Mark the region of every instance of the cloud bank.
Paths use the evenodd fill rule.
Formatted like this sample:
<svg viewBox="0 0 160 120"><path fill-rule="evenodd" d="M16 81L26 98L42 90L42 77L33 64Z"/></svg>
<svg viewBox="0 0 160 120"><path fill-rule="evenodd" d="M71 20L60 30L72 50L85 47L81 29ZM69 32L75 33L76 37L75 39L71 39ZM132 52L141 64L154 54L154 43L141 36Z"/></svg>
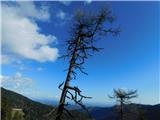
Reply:
<svg viewBox="0 0 160 120"><path fill-rule="evenodd" d="M4 64L10 63L16 61L18 57L18 59L27 59L34 60L39 62L54 61L57 59L58 55L58 49L54 47L51 47L51 45L55 44L57 39L54 35L46 35L40 32L41 29L36 22L39 21L46 22L50 20L49 8L45 6L41 5L37 7L34 2L11 2L13 3L7 2L3 2L2 5L2 53L1 62Z"/></svg>
<svg viewBox="0 0 160 120"><path fill-rule="evenodd" d="M32 87L33 83L34 83L32 79L27 77L21 76L23 75L19 72L18 72L13 76L0 76L1 84L1 86L11 90L18 91L25 90L23 89L28 88Z"/></svg>

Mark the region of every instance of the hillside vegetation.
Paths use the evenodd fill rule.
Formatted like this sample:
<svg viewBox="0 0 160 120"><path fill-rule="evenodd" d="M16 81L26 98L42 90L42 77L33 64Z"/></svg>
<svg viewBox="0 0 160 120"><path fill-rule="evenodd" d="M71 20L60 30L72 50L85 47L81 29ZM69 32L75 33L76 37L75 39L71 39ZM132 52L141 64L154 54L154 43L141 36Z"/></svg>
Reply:
<svg viewBox="0 0 160 120"><path fill-rule="evenodd" d="M47 105L37 102L33 101L28 98L24 96L9 90L7 90L3 88L1 88L1 96L2 96L1 100L2 104L1 111L2 115L1 113L2 120L11 120L11 116L12 116L13 109L22 109L25 115L24 115L22 119L20 114L19 116L19 113L16 113L17 115L15 120L23 120L24 117L24 120L54 120L55 116L55 114L50 114L52 115L47 116L51 111L55 109L55 107ZM67 114L62 117L66 120L90 120L86 114L79 112L75 110L71 110L73 111L69 111L72 113L73 117L67 115ZM19 118L17 117L18 115L19 117Z"/></svg>

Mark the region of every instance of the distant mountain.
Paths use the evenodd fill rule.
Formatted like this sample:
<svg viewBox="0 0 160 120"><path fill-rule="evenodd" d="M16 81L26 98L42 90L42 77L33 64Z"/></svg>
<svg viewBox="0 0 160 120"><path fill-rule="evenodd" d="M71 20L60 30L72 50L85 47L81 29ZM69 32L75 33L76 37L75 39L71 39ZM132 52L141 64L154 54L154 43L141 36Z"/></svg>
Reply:
<svg viewBox="0 0 160 120"><path fill-rule="evenodd" d="M150 106L147 108L147 115L146 113L148 120L160 120L160 104L156 104L158 105Z"/></svg>
<svg viewBox="0 0 160 120"><path fill-rule="evenodd" d="M156 105L150 105L134 104L129 104L131 105L126 105L125 108L126 120L160 120L160 104ZM89 108L90 113L92 116L93 117L97 120L116 120L118 119L117 110L117 106L112 106L114 107L97 107Z"/></svg>
<svg viewBox="0 0 160 120"><path fill-rule="evenodd" d="M1 89L1 119L4 120L11 120L11 117L13 113L13 110L23 110L20 112L24 112L24 120L54 120L55 116L55 114L51 114L50 116L47 116L49 112L55 109L55 107L49 105L43 104L42 103L33 101L22 95L6 89L2 88ZM71 110L73 111L70 111L74 117L72 118L66 114L63 116L65 120L89 120L88 115L85 114L81 112L75 110ZM15 118L14 120L19 120L19 119ZM23 120L21 118L20 120Z"/></svg>
<svg viewBox="0 0 160 120"><path fill-rule="evenodd" d="M24 120L49 120L55 118L55 114L51 114L50 116L46 117L47 114L51 111L55 109L55 107L31 100L26 97L22 95L9 90L7 90L3 88L1 88L1 119L4 120L11 120L12 112L13 114L13 109L22 109L25 115L24 116ZM135 104L132 104L125 106L125 113L127 113L127 120L160 120L160 104L156 105L147 105ZM93 118L95 118L95 120L117 120L117 106L112 106L114 107L88 107L88 109ZM64 115L64 120L92 120L85 114L81 112L83 111L76 106L70 106L70 109L79 109L77 110L71 110L71 112L74 117L74 118L69 117L68 115ZM12 120L20 120L16 118Z"/></svg>
<svg viewBox="0 0 160 120"><path fill-rule="evenodd" d="M54 100L49 99L41 98L36 99L38 98L30 98L33 100L44 104L53 106L57 106L59 101L52 99Z"/></svg>
<svg viewBox="0 0 160 120"><path fill-rule="evenodd" d="M94 119L95 118L97 120L116 120L116 113L114 109L114 107L92 107L94 108L89 108L90 113Z"/></svg>

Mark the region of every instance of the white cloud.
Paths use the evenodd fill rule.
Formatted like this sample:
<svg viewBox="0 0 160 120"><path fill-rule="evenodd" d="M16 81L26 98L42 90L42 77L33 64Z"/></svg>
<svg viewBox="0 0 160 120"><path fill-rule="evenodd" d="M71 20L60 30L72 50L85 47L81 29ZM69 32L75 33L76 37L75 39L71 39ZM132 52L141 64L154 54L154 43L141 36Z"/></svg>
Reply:
<svg viewBox="0 0 160 120"><path fill-rule="evenodd" d="M62 10L58 12L56 16L58 18L62 20L64 20L66 16L65 12L63 12Z"/></svg>
<svg viewBox="0 0 160 120"><path fill-rule="evenodd" d="M24 89L28 88L32 87L34 83L32 79L27 77L23 77L21 73L19 72L18 72L13 76L0 76L1 84L2 87L12 90L20 92L26 90Z"/></svg>
<svg viewBox="0 0 160 120"><path fill-rule="evenodd" d="M4 3L2 5L2 55L2 63L9 63L11 59L11 61L12 61L11 57L7 57L6 54L7 54L18 57L18 58L29 59L41 62L51 61L55 61L57 59L58 55L58 49L56 48L50 47L50 44L56 43L56 37L52 35L45 35L41 33L40 32L40 27L37 25L36 20L40 20L45 21L49 20L50 16L49 11L48 13L48 8L44 6L40 6L38 9L33 2L16 2L16 5Z"/></svg>

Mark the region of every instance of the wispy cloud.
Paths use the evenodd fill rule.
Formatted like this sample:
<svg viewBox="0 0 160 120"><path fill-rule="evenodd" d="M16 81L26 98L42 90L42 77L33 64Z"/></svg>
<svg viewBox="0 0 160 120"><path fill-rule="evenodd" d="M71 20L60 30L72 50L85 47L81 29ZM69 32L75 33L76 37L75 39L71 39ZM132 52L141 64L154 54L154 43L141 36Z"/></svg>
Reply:
<svg viewBox="0 0 160 120"><path fill-rule="evenodd" d="M38 67L37 70L38 71L43 71L44 69L42 67Z"/></svg>
<svg viewBox="0 0 160 120"><path fill-rule="evenodd" d="M66 16L66 13L61 10L58 12L57 11L56 17L62 20L64 20Z"/></svg>
<svg viewBox="0 0 160 120"><path fill-rule="evenodd" d="M34 3L35 2L13 2L16 4L8 4L8 2L3 2L2 5L2 60L1 62L6 64L16 60L12 58L15 58L22 59L20 58L34 60L39 62L54 61L57 59L58 55L58 49L56 48L50 47L50 44L56 43L57 39L56 36L52 35L45 35L39 32L41 29L36 22L37 20L42 21L49 21L50 17L49 10L49 8L45 6L41 6L37 7ZM12 55L12 57L9 56Z"/></svg>
<svg viewBox="0 0 160 120"><path fill-rule="evenodd" d="M85 0L85 4L91 4L93 0Z"/></svg>
<svg viewBox="0 0 160 120"><path fill-rule="evenodd" d="M35 2L27 1L29 2L24 2L20 1L18 2L17 0L16 5L15 5L11 7L15 10L13 11L16 11L18 15L26 17L34 18L39 20L43 20L46 21L50 19L49 7L47 6L42 5L39 7L38 7L33 3Z"/></svg>
<svg viewBox="0 0 160 120"><path fill-rule="evenodd" d="M29 88L33 86L34 82L31 78L25 77L19 72L18 72L13 76L2 76L4 75L0 76L1 84L1 86L8 89L13 90L18 92L25 91L26 88Z"/></svg>
<svg viewBox="0 0 160 120"><path fill-rule="evenodd" d="M12 57L11 57L8 55L7 54L3 54L2 56L1 54L1 64L9 64L15 61L17 61Z"/></svg>
<svg viewBox="0 0 160 120"><path fill-rule="evenodd" d="M56 21L58 22L54 25L60 25L60 26L64 25L70 21L73 17L71 14L67 13L62 10L57 10L56 14L55 18L56 16Z"/></svg>
<svg viewBox="0 0 160 120"><path fill-rule="evenodd" d="M59 2L65 5L70 5L71 3L71 1L69 0L59 0Z"/></svg>

